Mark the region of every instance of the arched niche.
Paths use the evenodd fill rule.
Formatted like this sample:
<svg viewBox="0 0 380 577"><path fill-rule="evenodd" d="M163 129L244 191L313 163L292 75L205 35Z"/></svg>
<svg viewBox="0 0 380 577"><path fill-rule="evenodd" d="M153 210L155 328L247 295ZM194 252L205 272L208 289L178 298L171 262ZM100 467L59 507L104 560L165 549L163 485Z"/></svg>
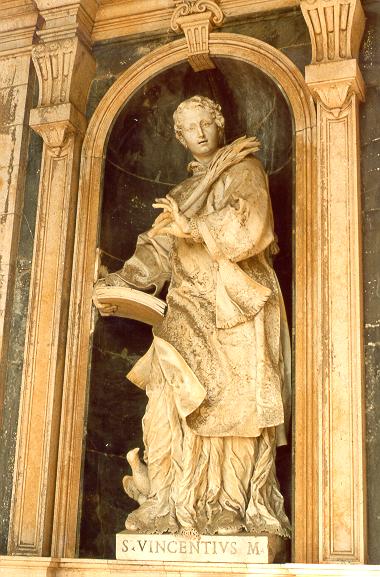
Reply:
<svg viewBox="0 0 380 577"><path fill-rule="evenodd" d="M305 561L312 559L316 547L317 507L310 507L310 495L316 495L318 482L316 467L317 451L315 431L316 398L313 386L313 376L318 362L316 349L312 346L316 329L316 311L316 276L312 257L316 234L317 212L313 204L315 149L315 113L312 99L301 74L285 56L265 43L241 35L220 33L210 35L210 53L216 58L237 60L255 67L270 78L279 88L288 102L293 117L295 168L294 172L295 182L295 277L294 324L295 334L294 467L295 471L293 493L294 560ZM83 145L74 262L68 347L63 404L53 547L57 554L68 557L73 556L77 547L78 513L81 479L89 361L89 351L94 320L91 303L92 287L97 274L96 249L98 245L99 219L102 194L106 149L113 125L127 102L149 79L187 60L187 47L183 39L159 48L140 60L123 74L108 91L96 110L90 122Z"/></svg>
<svg viewBox="0 0 380 577"><path fill-rule="evenodd" d="M216 57L214 62L216 69L195 73L187 61L178 64L150 79L131 96L119 114L109 134L104 170L102 207L100 217L98 245L101 249L101 263L111 272L119 269L134 250L138 234L149 229L157 213L152 204L155 198L165 196L175 184L184 180L188 175L187 166L193 157L174 137L172 114L180 102L195 94L205 95L220 103L226 119L226 144L245 134L256 136L262 145L257 153L268 175L277 237L280 249L274 264L286 302L290 331L292 318L292 210L293 188L293 137L292 116L284 96L275 83L259 69L245 62ZM124 493L121 481L124 475L131 473L124 455L138 445L143 455L142 420L147 400L145 393L126 380L126 375L139 357L146 352L152 341L151 327L128 319L99 317L95 322L89 376L89 394L84 463L79 553L81 557L114 556L115 533L123 530L126 516L138 505ZM289 518L291 513L291 437L288 446L280 448L277 454L277 470Z"/></svg>

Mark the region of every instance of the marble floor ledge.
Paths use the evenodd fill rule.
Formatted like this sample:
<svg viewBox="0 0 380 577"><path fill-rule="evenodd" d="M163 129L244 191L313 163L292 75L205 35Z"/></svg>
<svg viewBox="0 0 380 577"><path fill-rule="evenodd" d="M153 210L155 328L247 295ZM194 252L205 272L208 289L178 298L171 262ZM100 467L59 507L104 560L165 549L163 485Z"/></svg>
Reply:
<svg viewBox="0 0 380 577"><path fill-rule="evenodd" d="M126 562L111 560L72 559L60 559L19 556L0 556L0 577L55 577L146 577L149 573L149 577L238 577L248 576L261 577L352 577L356 576L365 577L380 577L380 565L351 565L343 564L319 565L295 564L259 565L232 563L207 563L151 562L143 564L139 562Z"/></svg>

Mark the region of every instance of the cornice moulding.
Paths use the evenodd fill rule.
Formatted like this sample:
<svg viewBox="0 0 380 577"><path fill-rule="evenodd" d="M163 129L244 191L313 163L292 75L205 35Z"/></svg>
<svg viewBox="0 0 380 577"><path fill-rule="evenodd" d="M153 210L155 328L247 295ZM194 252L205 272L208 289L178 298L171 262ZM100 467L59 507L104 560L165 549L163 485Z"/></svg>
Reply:
<svg viewBox="0 0 380 577"><path fill-rule="evenodd" d="M97 13L92 35L92 41L96 42L113 38L130 36L143 33L166 31L170 30L170 23L175 7L173 0L146 0L142 2L137 0L122 0L118 1L102 0ZM227 19L239 16L258 13L267 11L294 7L300 5L300 0L220 0L220 7Z"/></svg>
<svg viewBox="0 0 380 577"><path fill-rule="evenodd" d="M37 127L41 127L45 126L54 125L55 123L62 124L66 123L70 125L83 135L86 131L87 123L85 117L75 106L70 103L65 103L63 104L47 107L43 107L35 108L30 111L30 119L29 123L32 128L37 130Z"/></svg>
<svg viewBox="0 0 380 577"><path fill-rule="evenodd" d="M58 39L68 38L78 34L85 43L89 46L91 45L91 35L98 5L97 0L87 0L67 2L63 5L61 1L52 4L51 0L37 0L38 7L45 22L45 26L38 34L43 41L48 42Z"/></svg>
<svg viewBox="0 0 380 577"><path fill-rule="evenodd" d="M37 12L35 3L31 0L2 0L0 7L0 15L3 15L7 17L12 18L17 15L21 15L25 14L29 12Z"/></svg>
<svg viewBox="0 0 380 577"><path fill-rule="evenodd" d="M0 54L1 56L24 52L26 50L30 51L36 30L42 25L42 19L35 6L31 1L21 0L17 0L1 2L0 9Z"/></svg>

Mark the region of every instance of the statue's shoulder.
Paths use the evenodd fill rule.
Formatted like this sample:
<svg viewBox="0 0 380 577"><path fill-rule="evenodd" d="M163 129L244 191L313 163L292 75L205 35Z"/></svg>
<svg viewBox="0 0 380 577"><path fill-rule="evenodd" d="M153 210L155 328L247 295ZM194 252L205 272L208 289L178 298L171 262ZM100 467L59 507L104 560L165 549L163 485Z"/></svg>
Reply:
<svg viewBox="0 0 380 577"><path fill-rule="evenodd" d="M193 187L196 180L195 176L190 176L178 184L168 193L172 198L178 202L178 201L182 200L184 195Z"/></svg>
<svg viewBox="0 0 380 577"><path fill-rule="evenodd" d="M265 170L262 163L259 158L251 154L243 159L239 162L227 169L226 173L232 177L236 176L241 175L242 171L247 171L252 173L261 174L265 174Z"/></svg>

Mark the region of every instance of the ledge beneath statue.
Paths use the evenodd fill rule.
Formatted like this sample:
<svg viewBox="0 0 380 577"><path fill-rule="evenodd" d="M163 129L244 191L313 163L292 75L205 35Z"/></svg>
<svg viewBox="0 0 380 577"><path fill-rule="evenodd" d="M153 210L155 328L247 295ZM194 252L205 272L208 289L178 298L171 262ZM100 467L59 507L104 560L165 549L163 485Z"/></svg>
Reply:
<svg viewBox="0 0 380 577"><path fill-rule="evenodd" d="M211 536L203 535L197 540L170 534L157 535L132 533L128 531L124 531L116 535L116 556L117 560L140 561L170 561L227 563L232 562L256 564L257 563L264 564L273 562L275 558L280 561L279 557L284 550L284 540L278 536L266 535L257 536L244 534L228 536Z"/></svg>

